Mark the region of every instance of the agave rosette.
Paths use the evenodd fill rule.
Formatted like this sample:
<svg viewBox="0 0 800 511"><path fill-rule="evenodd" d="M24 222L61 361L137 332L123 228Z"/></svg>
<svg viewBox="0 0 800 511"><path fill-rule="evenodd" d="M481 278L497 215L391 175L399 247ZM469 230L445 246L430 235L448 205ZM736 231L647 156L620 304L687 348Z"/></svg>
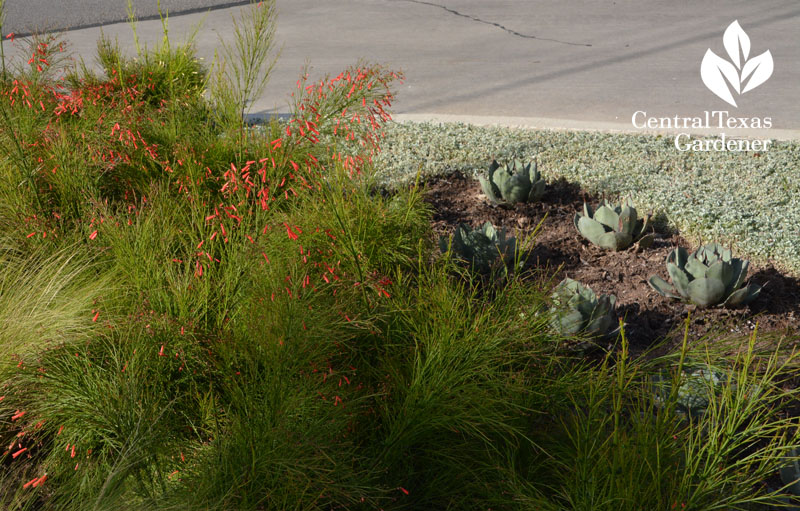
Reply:
<svg viewBox="0 0 800 511"><path fill-rule="evenodd" d="M546 184L538 170L538 163L524 165L520 162L515 160L508 164L501 166L498 162L493 160L486 175L479 175L478 178L483 191L492 204L506 204L535 201L543 196Z"/></svg>
<svg viewBox="0 0 800 511"><path fill-rule="evenodd" d="M595 211L585 202L582 214L576 213L574 217L574 224L579 233L590 242L603 248L616 251L627 249L636 242L640 248L646 248L653 244L653 234L645 234L649 221L649 217L639 218L636 210L630 203L626 202L615 206L604 201Z"/></svg>
<svg viewBox="0 0 800 511"><path fill-rule="evenodd" d="M747 304L756 298L762 287L752 284L744 285L750 261L732 257L732 251L716 243L711 243L702 246L690 254L682 247L678 247L668 254L666 265L672 285L657 276L652 276L649 280L650 287L663 296L689 301L701 307L720 305L727 307L733 307Z"/></svg>
<svg viewBox="0 0 800 511"><path fill-rule="evenodd" d="M551 310L552 314L551 327L564 335L572 335L583 334L589 337L614 337L619 331L619 325L614 311L616 300L615 295L596 295L592 289L570 278L565 278L556 286L552 295L553 306Z"/></svg>
<svg viewBox="0 0 800 511"><path fill-rule="evenodd" d="M787 486L787 490L794 496L800 496L800 449L793 447L784 455L785 463L780 469L780 476L783 484Z"/></svg>
<svg viewBox="0 0 800 511"><path fill-rule="evenodd" d="M721 369L707 364L688 365L682 370L678 384L677 392L675 396L676 411L681 417L698 419L704 415L712 402L718 399L720 393L726 385L736 386L734 382L729 382L728 374ZM663 406L671 396L674 381L672 376L667 370L653 376L655 403L659 406ZM756 396L759 392L757 387L751 386L752 391Z"/></svg>
<svg viewBox="0 0 800 511"><path fill-rule="evenodd" d="M507 237L504 229L497 230L488 220L482 227L475 229L466 224L459 225L452 238L452 245L448 244L449 239L445 237L440 238L439 242L442 252L447 252L449 245L452 249L452 253L459 259L465 262L472 268L478 271L489 272L499 259L506 265L514 259L517 246L517 241L515 237Z"/></svg>

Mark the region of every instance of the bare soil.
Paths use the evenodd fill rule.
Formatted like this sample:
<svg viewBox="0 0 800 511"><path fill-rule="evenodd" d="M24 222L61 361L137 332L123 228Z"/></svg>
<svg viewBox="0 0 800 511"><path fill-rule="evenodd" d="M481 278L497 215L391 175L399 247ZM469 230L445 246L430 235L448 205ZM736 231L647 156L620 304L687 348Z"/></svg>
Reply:
<svg viewBox="0 0 800 511"><path fill-rule="evenodd" d="M426 201L434 208L433 229L437 236L452 234L459 223L467 223L476 228L488 220L494 225L523 236L532 232L542 220L542 226L528 255L526 268L555 284L567 276L589 286L598 294L614 294L617 298L617 313L625 320L627 336L633 353L641 353L660 341L667 339L662 348L667 349L682 341L686 318L690 314L689 339L733 337L745 338L758 325L759 338L782 338L785 342L800 343L800 279L781 273L773 265L759 266L751 264L748 281L763 285L762 293L752 304L738 309L709 308L703 309L661 296L650 288L646 280L655 273L669 282L665 264L666 257L674 247L683 246L690 250L695 249L677 233L657 232L655 243L649 249L612 252L593 246L578 233L573 223L574 214L581 210L584 200L595 206L600 200L587 194L575 185L564 181L552 182L541 202L510 206L493 206L483 195L478 182L461 174L431 179L426 186Z"/></svg>

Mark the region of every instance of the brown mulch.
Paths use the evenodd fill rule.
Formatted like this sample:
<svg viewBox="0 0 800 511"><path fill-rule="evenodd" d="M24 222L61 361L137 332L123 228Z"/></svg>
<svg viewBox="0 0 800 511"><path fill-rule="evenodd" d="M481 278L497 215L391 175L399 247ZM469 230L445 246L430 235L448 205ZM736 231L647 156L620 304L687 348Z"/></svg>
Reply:
<svg viewBox="0 0 800 511"><path fill-rule="evenodd" d="M539 277L551 277L554 284L567 276L589 286L597 293L617 295L617 313L624 318L632 352L641 352L660 340L667 339L664 348L680 343L687 314L691 313L690 338L746 336L758 325L759 337L775 335L796 342L800 333L800 279L783 274L772 266L750 266L749 281L764 286L758 298L748 306L731 310L719 308L702 309L660 296L646 283L650 276L657 274L669 282L665 265L666 256L677 245L695 249L676 233L658 232L653 247L640 251L609 252L594 246L578 234L573 224L573 217L582 207L584 200L594 205L600 201L580 190L576 185L563 181L551 183L541 202L504 207L493 206L484 197L477 181L458 174L431 179L426 186L426 201L434 208L433 229L437 236L452 234L459 222L478 227L488 220L498 227L524 235L531 232L544 220L527 260L527 268L539 272Z"/></svg>

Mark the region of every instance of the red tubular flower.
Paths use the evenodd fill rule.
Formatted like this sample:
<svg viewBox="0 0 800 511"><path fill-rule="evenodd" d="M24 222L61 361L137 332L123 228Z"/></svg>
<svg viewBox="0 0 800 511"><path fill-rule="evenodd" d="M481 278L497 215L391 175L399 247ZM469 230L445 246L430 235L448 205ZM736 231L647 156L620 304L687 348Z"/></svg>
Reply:
<svg viewBox="0 0 800 511"><path fill-rule="evenodd" d="M294 232L288 224L289 223L284 222L287 232L288 237L293 240L298 240L298 234Z"/></svg>

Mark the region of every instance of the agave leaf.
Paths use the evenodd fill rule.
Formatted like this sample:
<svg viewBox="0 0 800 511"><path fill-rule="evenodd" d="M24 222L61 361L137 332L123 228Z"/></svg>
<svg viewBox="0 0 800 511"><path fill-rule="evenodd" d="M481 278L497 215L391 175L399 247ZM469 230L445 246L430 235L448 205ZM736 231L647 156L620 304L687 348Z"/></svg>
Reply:
<svg viewBox="0 0 800 511"><path fill-rule="evenodd" d="M744 280L744 276L742 272L745 263L740 259L734 257L729 264L731 268L731 276L729 280L725 282L726 286L726 296L728 296L740 287Z"/></svg>
<svg viewBox="0 0 800 511"><path fill-rule="evenodd" d="M511 203L524 202L528 197L531 187L531 183L527 175L523 173L518 173L509 177L505 182L505 187L498 185L501 191L501 194L504 200Z"/></svg>
<svg viewBox="0 0 800 511"><path fill-rule="evenodd" d="M707 278L713 278L718 280L725 286L726 292L729 284L733 281L734 277L733 268L731 264L721 260L719 260L707 268L706 275ZM728 295L727 291L724 295Z"/></svg>
<svg viewBox="0 0 800 511"><path fill-rule="evenodd" d="M601 205L595 212L592 218L612 230L616 230L619 225L619 215L609 207L606 205Z"/></svg>
<svg viewBox="0 0 800 511"><path fill-rule="evenodd" d="M687 298L689 297L688 287L689 285L689 280L688 276L683 270L673 263L669 262L667 265L667 270L674 287L682 297Z"/></svg>
<svg viewBox="0 0 800 511"><path fill-rule="evenodd" d="M498 251L505 262L507 262L515 257L516 253L516 237L512 237L496 245Z"/></svg>
<svg viewBox="0 0 800 511"><path fill-rule="evenodd" d="M647 215L639 220L636 232L636 236L642 236L646 231L649 226L650 217L651 216Z"/></svg>
<svg viewBox="0 0 800 511"><path fill-rule="evenodd" d="M546 186L544 180L538 179L540 180L533 181L530 190L528 197L529 202L538 200L544 195L545 187Z"/></svg>
<svg viewBox="0 0 800 511"><path fill-rule="evenodd" d="M598 303L598 310L603 313L607 313L613 310L616 302L616 295L602 295L597 299Z"/></svg>
<svg viewBox="0 0 800 511"><path fill-rule="evenodd" d="M577 292L569 296L563 296L558 302L565 307L576 310L580 308L581 304L584 303L584 298Z"/></svg>
<svg viewBox="0 0 800 511"><path fill-rule="evenodd" d="M569 278L564 278L554 289L554 293L559 296L563 296L567 294L572 294L578 291L578 282L573 279Z"/></svg>
<svg viewBox="0 0 800 511"><path fill-rule="evenodd" d="M750 290L747 286L732 292L723 303L723 307L736 307L743 304L744 300L749 296Z"/></svg>
<svg viewBox="0 0 800 511"><path fill-rule="evenodd" d="M735 291L725 300L724 305L726 307L734 307L747 304L754 300L759 294L762 288L759 286L751 284Z"/></svg>
<svg viewBox="0 0 800 511"><path fill-rule="evenodd" d="M598 222L587 216L583 216L578 219L578 231L587 239L593 243L599 245L599 240L602 235L606 233L605 227Z"/></svg>
<svg viewBox="0 0 800 511"><path fill-rule="evenodd" d="M678 247L668 254L667 262L671 261L670 260L680 268L684 267L687 261L688 257L688 251L682 247Z"/></svg>
<svg viewBox="0 0 800 511"><path fill-rule="evenodd" d="M538 161L535 161L532 169L529 163L528 168L528 173L531 183L535 183L541 180L541 175L538 169Z"/></svg>
<svg viewBox="0 0 800 511"><path fill-rule="evenodd" d="M590 205L585 202L584 202L583 206L584 216L591 218L592 218L593 214L593 211Z"/></svg>
<svg viewBox="0 0 800 511"><path fill-rule="evenodd" d="M743 284L747 274L749 267L749 260L741 260L741 269L739 273L736 277L736 279L733 285L733 290L739 289Z"/></svg>
<svg viewBox="0 0 800 511"><path fill-rule="evenodd" d="M691 301L701 307L706 307L720 303L724 297L725 287L719 280L706 278L699 278L690 282L688 286L688 293Z"/></svg>
<svg viewBox="0 0 800 511"><path fill-rule="evenodd" d="M574 335L580 332L584 326L584 319L583 314L579 311L575 310L557 317L557 324L562 334L569 335Z"/></svg>
<svg viewBox="0 0 800 511"><path fill-rule="evenodd" d="M497 231L490 221L484 223L481 229L482 233L490 240L494 242L498 240L498 235Z"/></svg>
<svg viewBox="0 0 800 511"><path fill-rule="evenodd" d="M626 249L631 245L632 241L631 235L623 232L607 232L600 236L597 245L604 248L616 251Z"/></svg>
<svg viewBox="0 0 800 511"><path fill-rule="evenodd" d="M634 236L637 225L637 219L638 221L636 210L626 205L622 209L619 215L619 225L617 230L628 234L632 237Z"/></svg>
<svg viewBox="0 0 800 511"><path fill-rule="evenodd" d="M584 329L585 332L592 337L601 336L609 332L616 322L611 315L605 314L607 315L600 315L591 319L587 324Z"/></svg>
<svg viewBox="0 0 800 511"><path fill-rule="evenodd" d="M699 250L705 253L707 258L708 257L714 258L722 255L723 247L718 243L714 242L712 243L707 243L699 248Z"/></svg>
<svg viewBox="0 0 800 511"><path fill-rule="evenodd" d="M700 260L696 257L690 256L687 261L683 269L690 274L694 279L705 278L708 270L708 266L707 266Z"/></svg>
<svg viewBox="0 0 800 511"><path fill-rule="evenodd" d="M501 202L499 198L500 197L500 193L496 186L491 181L491 175L488 179L480 174L478 177L482 191L493 204L497 204Z"/></svg>
<svg viewBox="0 0 800 511"><path fill-rule="evenodd" d="M596 304L591 301L585 300L580 300L577 304L576 309L582 314L584 318L591 318L595 311Z"/></svg>
<svg viewBox="0 0 800 511"><path fill-rule="evenodd" d="M505 229L502 233L502 239L499 243L505 253L506 252L510 251L512 254L516 248L517 241L515 236L506 237Z"/></svg>
<svg viewBox="0 0 800 511"><path fill-rule="evenodd" d="M676 299L681 299L682 297L676 293L674 288L660 277L656 276L652 276L648 281L649 285L658 293L663 296Z"/></svg>
<svg viewBox="0 0 800 511"><path fill-rule="evenodd" d="M491 179L493 183L499 191L499 196L503 201L507 201L506 193L511 188L511 183L510 183L512 175L507 172L505 168L502 168L495 171Z"/></svg>
<svg viewBox="0 0 800 511"><path fill-rule="evenodd" d="M709 254L713 252L709 249L710 245L703 245L696 249L692 254L693 257L703 262L707 261ZM707 252L708 249L708 254Z"/></svg>
<svg viewBox="0 0 800 511"><path fill-rule="evenodd" d="M448 250L450 246L451 240L451 238L446 236L441 236L439 239L439 247L442 253L446 253Z"/></svg>
<svg viewBox="0 0 800 511"><path fill-rule="evenodd" d="M466 250L466 241L469 236L470 231L468 226L464 224L460 224L454 233L452 240L453 247L457 252L461 252Z"/></svg>
<svg viewBox="0 0 800 511"><path fill-rule="evenodd" d="M785 456L785 465L780 468L780 476L784 485L787 485L787 489L791 494L796 496L800 495L800 453L797 448L792 448Z"/></svg>
<svg viewBox="0 0 800 511"><path fill-rule="evenodd" d="M596 295L590 287L582 285L581 283L576 281L576 289L579 296L584 300L591 303L597 301Z"/></svg>

